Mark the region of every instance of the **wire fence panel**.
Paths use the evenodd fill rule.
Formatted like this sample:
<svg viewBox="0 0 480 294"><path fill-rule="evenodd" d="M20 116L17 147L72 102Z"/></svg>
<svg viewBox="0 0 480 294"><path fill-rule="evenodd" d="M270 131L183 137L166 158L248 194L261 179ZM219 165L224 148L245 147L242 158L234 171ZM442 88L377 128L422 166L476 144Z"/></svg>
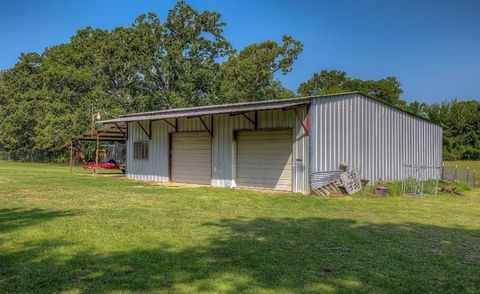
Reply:
<svg viewBox="0 0 480 294"><path fill-rule="evenodd" d="M402 168L402 189L405 194L408 194L421 197L426 196L437 196L438 188L438 182L441 178L441 171L440 167L436 166L418 165L404 165Z"/></svg>
<svg viewBox="0 0 480 294"><path fill-rule="evenodd" d="M442 180L449 181L453 181L462 182L467 184L471 186L475 186L476 172L475 170L469 169L463 169L456 167L450 167L442 166L442 170L441 174L442 176Z"/></svg>

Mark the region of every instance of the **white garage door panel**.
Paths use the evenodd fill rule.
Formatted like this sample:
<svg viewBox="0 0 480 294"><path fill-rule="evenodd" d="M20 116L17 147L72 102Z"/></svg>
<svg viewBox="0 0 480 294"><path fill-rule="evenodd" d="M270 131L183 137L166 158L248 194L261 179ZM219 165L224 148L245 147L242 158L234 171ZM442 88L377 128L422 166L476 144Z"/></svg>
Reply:
<svg viewBox="0 0 480 294"><path fill-rule="evenodd" d="M258 169L254 170L250 169L242 169L237 171L240 172L238 173L243 174L242 178L245 179L266 179L282 181L280 180L286 180L290 181L292 174L291 170L287 170L281 171L281 169Z"/></svg>
<svg viewBox="0 0 480 294"><path fill-rule="evenodd" d="M272 154L270 153L266 154L262 152L256 152L255 157L256 158L251 157L253 152L255 151L248 151L249 155L244 155L237 157L237 158L245 163L266 165L280 165L285 166L285 162L279 158L284 157L282 158L287 158L291 155L289 154L282 154L284 153ZM244 150L241 152L243 152L247 153L248 152ZM271 152L275 152L273 148Z"/></svg>
<svg viewBox="0 0 480 294"><path fill-rule="evenodd" d="M286 191L291 191L291 183L289 182L276 182L256 181L245 181L240 187L255 188L264 189L268 189Z"/></svg>
<svg viewBox="0 0 480 294"><path fill-rule="evenodd" d="M211 139L208 133L203 132L172 133L172 181L177 182L205 184L211 184Z"/></svg>
<svg viewBox="0 0 480 294"><path fill-rule="evenodd" d="M237 185L247 187L263 188L292 191L292 131L290 130L271 130L269 131L242 131L237 133Z"/></svg>
<svg viewBox="0 0 480 294"><path fill-rule="evenodd" d="M254 173L257 169L259 171L268 170L274 170L283 169L284 172L291 172L291 168L285 166L281 164L276 165L272 165L268 167L266 167L259 162L255 162L257 163L253 164L247 168L246 169L242 167L242 168L237 169L240 171L250 172L250 171Z"/></svg>

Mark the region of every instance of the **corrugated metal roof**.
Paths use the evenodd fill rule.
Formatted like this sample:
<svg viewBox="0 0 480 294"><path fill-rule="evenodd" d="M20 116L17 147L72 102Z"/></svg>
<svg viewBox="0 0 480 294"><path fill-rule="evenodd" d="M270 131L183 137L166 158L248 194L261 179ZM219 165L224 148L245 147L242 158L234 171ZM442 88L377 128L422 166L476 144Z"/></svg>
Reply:
<svg viewBox="0 0 480 294"><path fill-rule="evenodd" d="M297 98L293 99L274 100L246 103L229 104L208 106L185 108L172 109L152 112L140 113L124 115L114 119L102 121L101 123L126 122L149 120L155 120L190 117L217 114L244 112L267 110L286 108L303 105L309 103L311 98Z"/></svg>
<svg viewBox="0 0 480 294"><path fill-rule="evenodd" d="M196 107L171 109L156 111L128 114L112 119L99 122L103 124L124 122L156 120L191 117L207 115L243 112L257 111L278 109L294 107L309 103L314 98L341 96L352 94L359 94L393 108L398 109L411 115L435 124L439 124L425 118L407 111L406 110L388 103L379 99L374 98L358 91L348 92L332 94L310 96L290 99L280 99L263 101L216 105Z"/></svg>
<svg viewBox="0 0 480 294"><path fill-rule="evenodd" d="M103 124L92 133L91 132L87 132L83 134L78 136L72 137L72 139L77 140L96 140L98 135L99 140L104 140L121 141L126 140L126 124L123 122L118 122L116 123L107 123Z"/></svg>

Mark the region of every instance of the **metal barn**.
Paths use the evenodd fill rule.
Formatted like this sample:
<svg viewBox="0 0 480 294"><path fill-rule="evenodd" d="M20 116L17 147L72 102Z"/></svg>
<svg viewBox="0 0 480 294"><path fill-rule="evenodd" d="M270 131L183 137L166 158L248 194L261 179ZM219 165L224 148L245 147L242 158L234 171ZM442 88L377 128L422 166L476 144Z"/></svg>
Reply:
<svg viewBox="0 0 480 294"><path fill-rule="evenodd" d="M442 161L442 130L439 125L357 92L290 99L176 109L126 115L102 122L104 124L126 124L127 150L126 178L147 181L195 183L223 187L248 187L309 193L309 174L316 172L337 170L340 163L345 162L359 171L361 177L372 181L383 180L388 181L401 179L402 166L408 164L419 164L440 166Z"/></svg>

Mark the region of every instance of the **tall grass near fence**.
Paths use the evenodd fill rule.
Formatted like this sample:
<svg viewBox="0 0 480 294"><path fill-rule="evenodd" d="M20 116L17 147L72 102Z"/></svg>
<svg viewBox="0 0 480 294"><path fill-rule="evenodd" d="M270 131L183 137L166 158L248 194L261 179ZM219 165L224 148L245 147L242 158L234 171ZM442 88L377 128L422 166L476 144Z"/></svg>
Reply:
<svg viewBox="0 0 480 294"><path fill-rule="evenodd" d="M458 182L465 183L471 186L480 186L480 161L454 161L450 162L445 162L442 166L441 172L442 180L449 181L453 181Z"/></svg>

